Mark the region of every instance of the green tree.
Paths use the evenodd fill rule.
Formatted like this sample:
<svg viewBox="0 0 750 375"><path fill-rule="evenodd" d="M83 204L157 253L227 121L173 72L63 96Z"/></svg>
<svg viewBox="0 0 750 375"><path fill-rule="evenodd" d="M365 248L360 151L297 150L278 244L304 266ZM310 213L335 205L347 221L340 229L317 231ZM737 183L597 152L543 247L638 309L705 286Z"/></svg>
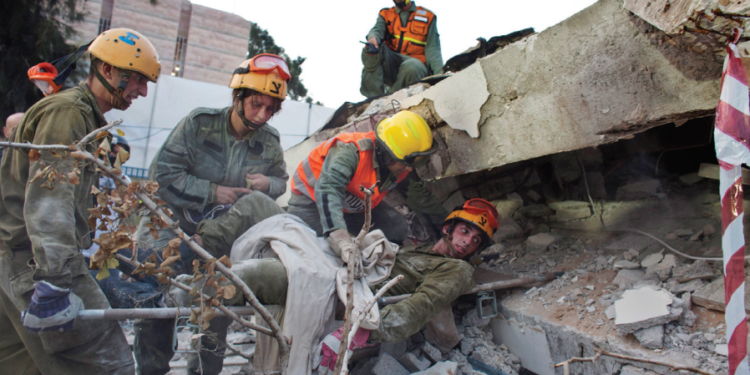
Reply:
<svg viewBox="0 0 750 375"><path fill-rule="evenodd" d="M0 2L0 37L0 97L4 98L0 106L0 120L4 124L6 117L15 112L23 112L44 96L28 78L27 69L41 62L48 62L74 52L77 48L66 41L76 33L71 25L83 19L83 14L77 8L77 0L17 0ZM80 71L77 76L69 78L68 85L83 76Z"/></svg>
<svg viewBox="0 0 750 375"><path fill-rule="evenodd" d="M248 58L249 58L261 53L269 53L281 56L285 59L289 67L292 78L288 84L287 90L290 97L295 100L300 100L307 97L307 89L305 87L300 78L302 71L302 65L306 59L305 57L299 57L292 59L286 54L284 48L277 45L272 37L267 30L263 29L256 23L251 23L248 47ZM309 103L313 100L308 96Z"/></svg>

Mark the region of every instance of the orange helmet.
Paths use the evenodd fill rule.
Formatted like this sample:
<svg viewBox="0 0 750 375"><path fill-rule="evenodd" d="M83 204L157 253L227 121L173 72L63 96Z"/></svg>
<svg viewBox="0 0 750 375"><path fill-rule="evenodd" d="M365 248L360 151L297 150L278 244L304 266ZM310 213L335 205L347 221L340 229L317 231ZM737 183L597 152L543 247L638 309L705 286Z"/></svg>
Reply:
<svg viewBox="0 0 750 375"><path fill-rule="evenodd" d="M498 228L499 215L495 207L489 202L480 198L475 198L466 201L462 207L457 208L446 217L443 223L450 223L459 220L472 225L479 229L482 233L483 240L482 247L487 246L494 233Z"/></svg>
<svg viewBox="0 0 750 375"><path fill-rule="evenodd" d="M62 85L55 82L55 78L59 75L57 69L50 63L44 62L30 68L27 73L30 80L33 83L42 91L45 96L53 94L59 91Z"/></svg>

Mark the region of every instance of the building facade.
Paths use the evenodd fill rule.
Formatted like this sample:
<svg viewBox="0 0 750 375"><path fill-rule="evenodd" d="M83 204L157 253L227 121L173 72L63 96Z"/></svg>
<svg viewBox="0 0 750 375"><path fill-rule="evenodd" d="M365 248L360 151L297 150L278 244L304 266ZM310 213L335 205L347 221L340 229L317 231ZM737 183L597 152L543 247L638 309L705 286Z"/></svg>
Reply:
<svg viewBox="0 0 750 375"><path fill-rule="evenodd" d="M251 23L240 16L193 4L186 0L159 0L154 4L147 0L79 0L79 9L83 9L84 20L74 26L78 33L73 42L79 44L87 43L105 30L122 27L136 30L149 38L156 48L162 64L162 73L194 80L223 85L228 84L231 74L238 65L246 59L248 41Z"/></svg>

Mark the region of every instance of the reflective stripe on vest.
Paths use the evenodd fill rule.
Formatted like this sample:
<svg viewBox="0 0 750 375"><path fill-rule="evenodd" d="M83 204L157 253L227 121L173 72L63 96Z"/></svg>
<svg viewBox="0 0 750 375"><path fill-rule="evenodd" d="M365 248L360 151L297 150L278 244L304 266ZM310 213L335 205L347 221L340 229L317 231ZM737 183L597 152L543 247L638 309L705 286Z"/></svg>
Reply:
<svg viewBox="0 0 750 375"><path fill-rule="evenodd" d="M315 201L315 188L321 172L323 163L330 149L338 142L355 144L359 151L359 163L355 172L346 188L345 195L341 202L345 212L355 213L364 211L364 194L359 191L359 186L371 187L377 180L377 175L374 168L373 159L375 136L374 132L366 133L345 133L331 139L312 150L307 158L303 160L293 174L291 185L293 193L303 195ZM389 191L382 191L376 187L371 200L372 207L376 207ZM405 172L398 176L395 186L407 176L409 172Z"/></svg>
<svg viewBox="0 0 750 375"><path fill-rule="evenodd" d="M380 10L380 15L386 20L387 34L384 43L393 51L418 59L426 64L425 50L428 30L435 16L432 12L424 8L420 7L410 14L409 19L406 26L402 26L400 16L396 11L395 7Z"/></svg>

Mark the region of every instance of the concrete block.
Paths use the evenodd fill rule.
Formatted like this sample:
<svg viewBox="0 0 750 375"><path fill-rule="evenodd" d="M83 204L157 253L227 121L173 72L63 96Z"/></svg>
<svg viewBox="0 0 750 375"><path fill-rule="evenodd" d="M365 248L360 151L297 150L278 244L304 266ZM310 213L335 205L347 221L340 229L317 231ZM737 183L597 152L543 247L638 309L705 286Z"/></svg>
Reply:
<svg viewBox="0 0 750 375"><path fill-rule="evenodd" d="M718 277L717 279L702 288L695 291L692 295L692 303L710 309L720 311L725 311L725 290L723 277ZM750 288L745 288L745 308L748 313L750 313ZM750 277L746 277L745 281L746 285L750 285Z"/></svg>
<svg viewBox="0 0 750 375"><path fill-rule="evenodd" d="M704 287L707 283L699 279L695 279L685 283L678 284L669 289L673 294L681 294L687 292L694 292Z"/></svg>
<svg viewBox="0 0 750 375"><path fill-rule="evenodd" d="M440 362L431 367L426 370L419 372L413 374L415 375L453 375L457 373L458 363L450 361L446 361L444 362Z"/></svg>
<svg viewBox="0 0 750 375"><path fill-rule="evenodd" d="M655 265L662 261L663 258L664 260L664 254L663 256L662 251L659 252L654 254L649 255L641 261L641 265L643 268L647 268L651 266Z"/></svg>
<svg viewBox="0 0 750 375"><path fill-rule="evenodd" d="M619 375L658 375L658 374L652 371L630 365L626 365L620 370Z"/></svg>
<svg viewBox="0 0 750 375"><path fill-rule="evenodd" d="M568 221L586 218L592 215L589 203L588 202L574 201L565 201L550 203L549 206L555 213L557 221Z"/></svg>
<svg viewBox="0 0 750 375"><path fill-rule="evenodd" d="M678 261L675 255L671 254L667 254L659 263L655 265L653 270L657 274L661 281L666 281L671 275L674 268L678 265Z"/></svg>
<svg viewBox="0 0 750 375"><path fill-rule="evenodd" d="M641 267L640 264L625 260L622 260L614 262L613 268L614 270L625 269L638 269Z"/></svg>
<svg viewBox="0 0 750 375"><path fill-rule="evenodd" d="M411 372L416 372L425 370L430 367L431 362L426 359L422 359L418 358L415 354L411 352L407 352L399 358L399 362L408 370Z"/></svg>
<svg viewBox="0 0 750 375"><path fill-rule="evenodd" d="M522 237L524 233L524 231L513 219L509 218L501 218L498 223L498 229L493 236L493 241L498 242L506 239L510 239Z"/></svg>
<svg viewBox="0 0 750 375"><path fill-rule="evenodd" d="M664 340L664 326L662 325L655 326L639 330L634 333L635 337L637 338L641 345L649 349L662 349L664 346L663 342Z"/></svg>
<svg viewBox="0 0 750 375"><path fill-rule="evenodd" d="M376 365L372 369L372 373L375 375L407 375L411 372L405 368L395 359L390 355L386 353L382 353Z"/></svg>
<svg viewBox="0 0 750 375"><path fill-rule="evenodd" d="M669 308L673 301L673 297L667 290L647 286L636 289L631 289L624 292L622 298L615 302L616 315L615 326L619 335L623 335L635 332L639 330L663 324L678 319L683 312L683 308Z"/></svg>
<svg viewBox="0 0 750 375"><path fill-rule="evenodd" d="M426 357L432 361L433 362L440 362L442 359L442 354L440 350L436 348L428 342L425 342L422 347L422 350Z"/></svg>
<svg viewBox="0 0 750 375"><path fill-rule="evenodd" d="M619 271L617 275L613 281L613 284L618 285L620 289L625 289L629 288L637 282L641 280L645 274L645 271L638 269L631 270L629 269L626 269Z"/></svg>
<svg viewBox="0 0 750 375"><path fill-rule="evenodd" d="M660 180L653 179L631 183L620 187L619 187L616 194L616 200L634 200L645 199L656 193L661 184Z"/></svg>
<svg viewBox="0 0 750 375"><path fill-rule="evenodd" d="M497 200L491 202L497 210L500 218L511 218L514 213L521 207L523 206L523 202L521 202L514 200Z"/></svg>
<svg viewBox="0 0 750 375"><path fill-rule="evenodd" d="M714 279L714 272L710 265L705 260L697 260L691 264L679 267L673 268L673 278L678 282L682 283L697 279Z"/></svg>
<svg viewBox="0 0 750 375"><path fill-rule="evenodd" d="M548 233L541 233L528 237L526 242L526 246L527 250L534 251L546 251L550 245L556 242L556 238Z"/></svg>
<svg viewBox="0 0 750 375"><path fill-rule="evenodd" d="M403 341L394 343L386 342L381 343L380 348L380 355L387 354L395 358L398 358L404 354L407 350L407 345L406 341Z"/></svg>

